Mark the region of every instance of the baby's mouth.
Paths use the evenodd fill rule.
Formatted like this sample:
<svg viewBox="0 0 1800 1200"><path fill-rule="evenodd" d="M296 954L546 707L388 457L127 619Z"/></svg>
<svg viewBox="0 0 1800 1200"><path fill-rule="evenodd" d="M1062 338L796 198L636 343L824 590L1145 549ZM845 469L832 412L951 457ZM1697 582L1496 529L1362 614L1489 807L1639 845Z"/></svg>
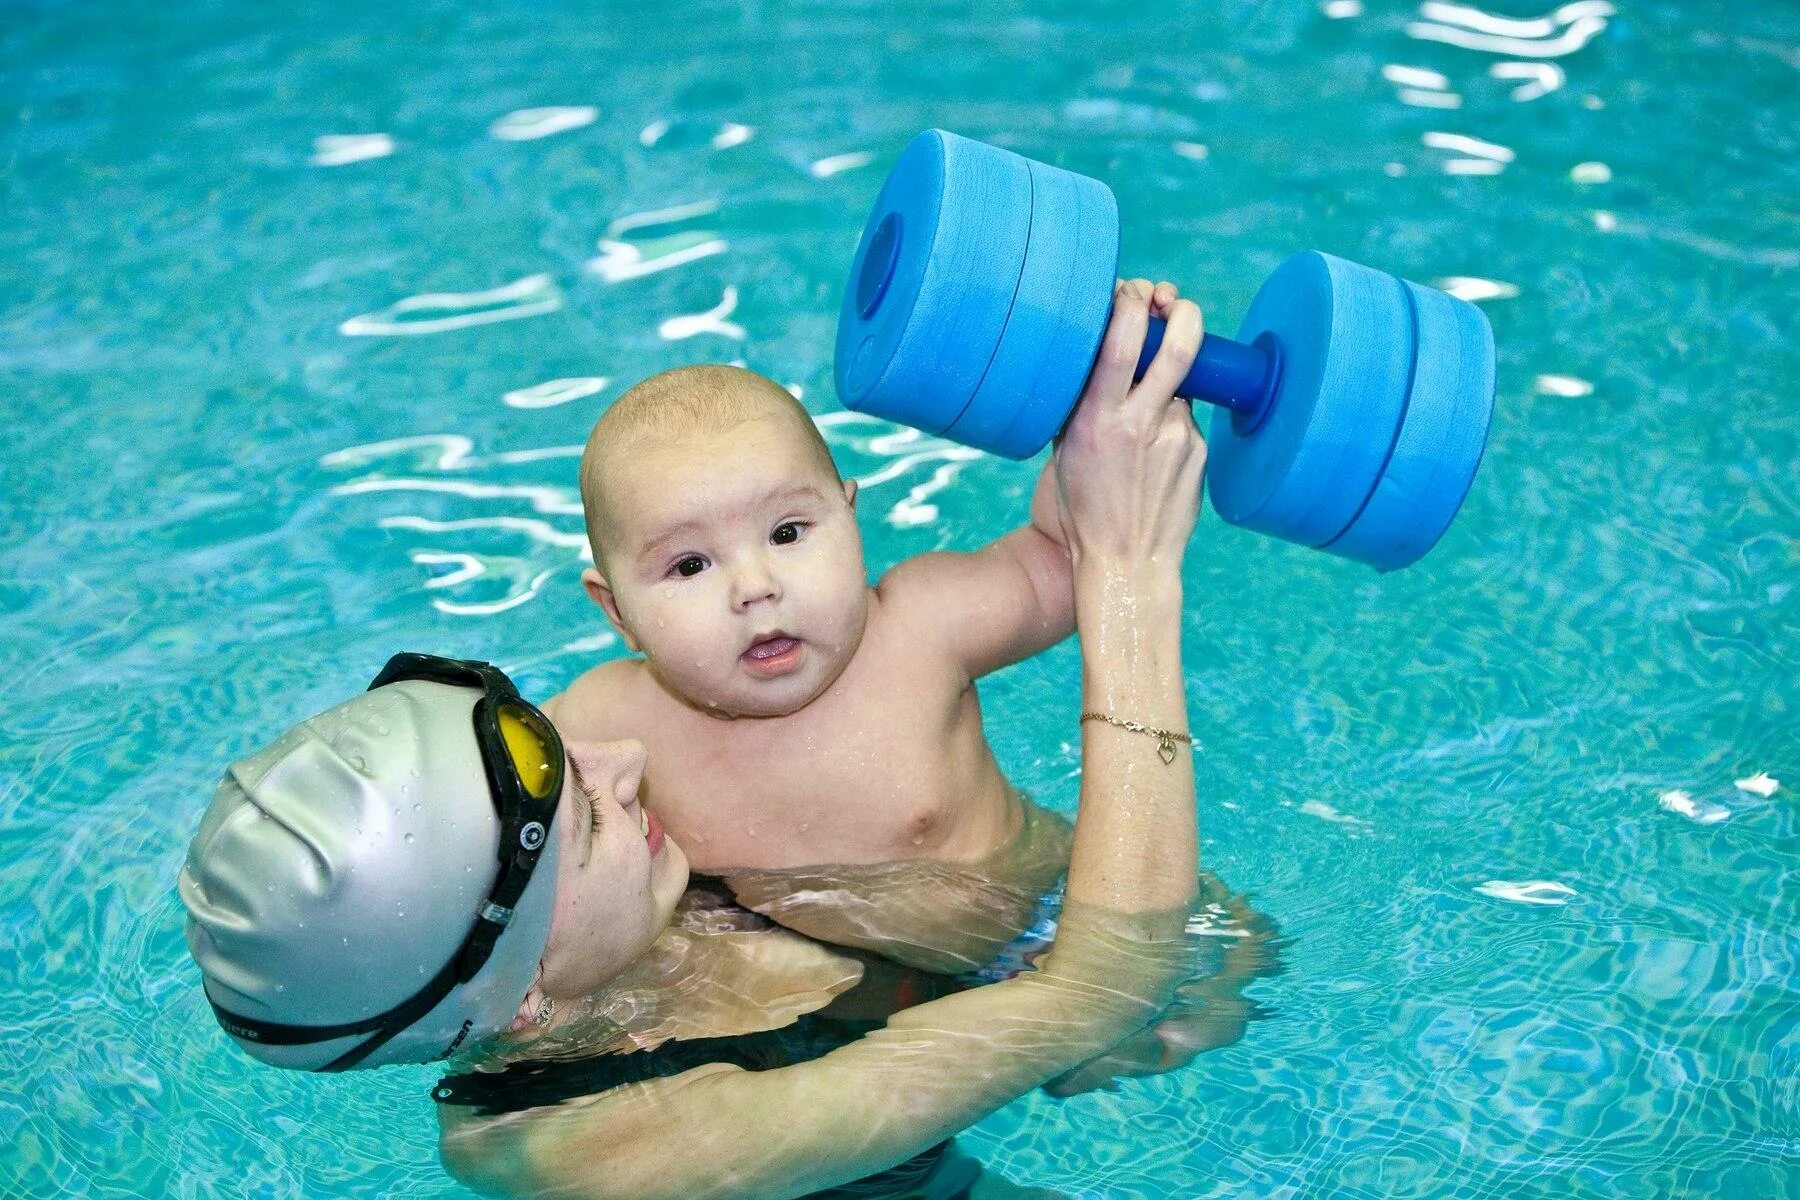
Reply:
<svg viewBox="0 0 1800 1200"><path fill-rule="evenodd" d="M753 642L741 657L754 673L768 677L778 676L787 673L798 666L803 650L802 641L780 631L776 631Z"/></svg>

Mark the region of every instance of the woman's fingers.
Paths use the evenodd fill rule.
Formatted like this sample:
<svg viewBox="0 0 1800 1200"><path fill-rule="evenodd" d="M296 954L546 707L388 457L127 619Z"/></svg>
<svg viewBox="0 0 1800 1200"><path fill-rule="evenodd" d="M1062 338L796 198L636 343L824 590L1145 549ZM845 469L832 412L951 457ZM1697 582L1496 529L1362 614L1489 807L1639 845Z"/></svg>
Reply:
<svg viewBox="0 0 1800 1200"><path fill-rule="evenodd" d="M1176 389L1184 380L1196 357L1204 333L1201 312L1191 301L1173 300L1169 308L1166 331L1161 345L1142 378L1133 389L1127 400L1127 408L1138 411L1146 420L1155 420L1166 409Z"/></svg>
<svg viewBox="0 0 1800 1200"><path fill-rule="evenodd" d="M1095 418L1095 409L1115 407L1131 389L1148 327L1149 313L1148 308L1153 288L1148 280L1136 279L1120 282L1115 291L1111 316L1099 351L1070 426Z"/></svg>

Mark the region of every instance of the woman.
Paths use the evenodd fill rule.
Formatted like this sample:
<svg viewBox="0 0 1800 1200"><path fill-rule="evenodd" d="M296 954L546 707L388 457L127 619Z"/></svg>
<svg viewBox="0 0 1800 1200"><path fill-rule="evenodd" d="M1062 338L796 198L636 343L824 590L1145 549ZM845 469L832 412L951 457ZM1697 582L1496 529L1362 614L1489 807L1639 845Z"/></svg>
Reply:
<svg viewBox="0 0 1800 1200"><path fill-rule="evenodd" d="M1121 285L1097 365L1057 452L1060 503L1073 557L1083 660L1083 772L1081 800L1058 940L1034 973L906 1008L860 1039L795 1032L765 1060L740 1048L802 1027L795 1017L855 1002L862 964L688 894L686 860L636 799L644 758L638 743L568 744L492 667L399 655L364 695L304 724L229 772L196 838L181 880L192 948L220 1023L256 1056L282 1066L326 1070L443 1058L478 1042L496 1058L533 1060L506 1072L454 1076L439 1088L445 1162L481 1192L625 1197L800 1196L894 1170L913 1194L941 1195L947 1172L936 1153L953 1133L1145 1028L1181 974L1181 936L1197 876L1191 758L1166 751L1187 733L1180 658L1180 562L1195 520L1205 449L1185 404L1173 398L1202 336L1199 310L1136 281ZM1163 346L1140 383L1131 380L1152 310L1170 319ZM601 1074L546 1066L578 1053Z"/></svg>

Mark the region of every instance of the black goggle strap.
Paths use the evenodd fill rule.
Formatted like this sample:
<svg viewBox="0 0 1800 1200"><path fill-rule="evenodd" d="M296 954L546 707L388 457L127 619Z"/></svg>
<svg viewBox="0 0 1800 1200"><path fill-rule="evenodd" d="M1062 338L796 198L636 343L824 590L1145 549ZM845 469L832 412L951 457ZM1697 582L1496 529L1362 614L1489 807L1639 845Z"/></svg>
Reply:
<svg viewBox="0 0 1800 1200"><path fill-rule="evenodd" d="M420 991L391 1010L357 1021L325 1026L303 1026L263 1021L230 1012L208 997L208 1001L220 1025L229 1034L261 1045L282 1046L307 1045L375 1031L376 1035L317 1070L325 1072L341 1071L355 1065L393 1037L435 1008L457 984L458 957L454 957Z"/></svg>

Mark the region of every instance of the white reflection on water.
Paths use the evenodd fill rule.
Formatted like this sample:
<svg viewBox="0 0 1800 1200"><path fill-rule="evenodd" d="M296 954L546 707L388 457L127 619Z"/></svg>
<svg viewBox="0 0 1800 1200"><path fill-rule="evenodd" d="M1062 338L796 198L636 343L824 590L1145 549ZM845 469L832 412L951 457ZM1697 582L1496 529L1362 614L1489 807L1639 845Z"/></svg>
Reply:
<svg viewBox="0 0 1800 1200"><path fill-rule="evenodd" d="M1498 175L1516 158L1515 152L1508 147L1469 136L1440 131L1429 131L1422 135L1421 141L1428 147L1456 152L1461 156L1445 159L1441 168L1449 175Z"/></svg>
<svg viewBox="0 0 1800 1200"><path fill-rule="evenodd" d="M432 492L456 495L471 499L524 499L533 511L545 514L581 514L581 505L570 489L532 484L506 485L454 480L404 478L359 480L335 486L331 491L333 495L352 495L376 492Z"/></svg>
<svg viewBox="0 0 1800 1200"><path fill-rule="evenodd" d="M814 419L829 444L841 445L860 453L893 459L878 469L855 478L863 492L929 467L931 473L891 506L883 518L891 524L907 528L935 521L940 511L926 500L949 486L967 464L984 456L981 451L860 413L844 411L824 415Z"/></svg>
<svg viewBox="0 0 1800 1200"><path fill-rule="evenodd" d="M1462 106L1462 97L1456 93L1403 88L1397 94L1401 102L1416 107L1443 109L1456 109Z"/></svg>
<svg viewBox="0 0 1800 1200"><path fill-rule="evenodd" d="M1659 794L1658 801L1659 807L1687 818L1698 824L1707 825L1725 822L1731 815L1730 809L1711 801L1697 800L1688 792L1680 789L1673 789Z"/></svg>
<svg viewBox="0 0 1800 1200"><path fill-rule="evenodd" d="M738 292L736 286L726 286L720 304L702 313L667 318L658 327L659 335L666 340L681 340L708 333L715 334L735 340L744 340L747 335L743 327L724 319L735 311L738 303Z"/></svg>
<svg viewBox="0 0 1800 1200"><path fill-rule="evenodd" d="M1523 58L1555 58L1577 52L1606 27L1607 19L1617 11L1607 0L1579 0L1558 9L1548 17L1522 20L1498 16L1473 7L1428 1L1419 7L1423 21L1408 23L1406 33L1413 38Z"/></svg>
<svg viewBox="0 0 1800 1200"><path fill-rule="evenodd" d="M1491 77L1502 80L1517 79L1526 81L1509 93L1512 100L1523 102L1538 99L1563 86L1566 80L1566 74L1560 66L1550 63L1539 63L1506 61L1491 65L1488 72Z"/></svg>
<svg viewBox="0 0 1800 1200"><path fill-rule="evenodd" d="M484 616L506 611L533 599L557 571L582 568L591 561L573 465L584 449L578 444L475 453L472 439L459 433L416 434L347 448L320 457L322 468L358 473L358 477L331 486L327 493L351 503L405 504L374 517L377 528L421 535L407 552L411 562L429 571L420 585L438 611L461 616ZM859 413L835 412L814 418L835 456L862 490L864 512L874 512L887 488L905 489L881 515L888 523L906 528L936 521L939 509L929 500L953 484L964 466L984 456L980 451Z"/></svg>
<svg viewBox="0 0 1800 1200"><path fill-rule="evenodd" d="M875 158L872 152L859 151L830 156L816 160L810 164L808 170L815 178L823 179L867 165Z"/></svg>
<svg viewBox="0 0 1800 1200"><path fill-rule="evenodd" d="M1478 277L1460 276L1448 276L1431 281L1433 286L1455 297L1473 302L1496 299L1508 299L1517 297L1521 291L1518 286L1510 283Z"/></svg>
<svg viewBox="0 0 1800 1200"><path fill-rule="evenodd" d="M562 306L563 296L550 274L536 274L488 291L461 293L432 293L408 297L380 310L350 318L338 327L344 336L410 336L438 333L491 323L520 319L556 311Z"/></svg>
<svg viewBox="0 0 1800 1200"><path fill-rule="evenodd" d="M1765 798L1773 796L1780 787L1780 782L1765 772L1759 772L1749 777L1734 780L1734 786L1739 790Z"/></svg>
<svg viewBox="0 0 1800 1200"><path fill-rule="evenodd" d="M1535 377L1535 388L1538 393L1547 395L1571 398L1579 398L1592 394L1594 386L1591 382L1574 376L1553 374L1541 374Z"/></svg>
<svg viewBox="0 0 1800 1200"><path fill-rule="evenodd" d="M501 399L506 406L519 409L538 409L559 406L600 392L611 383L610 377L569 377L546 381L529 387L507 391Z"/></svg>
<svg viewBox="0 0 1800 1200"><path fill-rule="evenodd" d="M1423 68L1394 64L1385 64L1382 69L1382 77L1396 86L1419 89L1448 90L1450 83L1448 77L1439 72Z"/></svg>
<svg viewBox="0 0 1800 1200"><path fill-rule="evenodd" d="M1571 180L1578 183L1593 184L1609 182L1612 178L1611 168L1603 162L1584 162L1575 165L1570 172Z"/></svg>
<svg viewBox="0 0 1800 1200"><path fill-rule="evenodd" d="M626 235L640 230L679 225L695 218L716 213L719 207L717 200L703 200L623 216L610 223L606 233L597 243L600 255L586 263L586 269L611 283L637 278L690 263L725 252L729 243L712 231L691 229L666 232L659 236L633 241L624 240Z"/></svg>
<svg viewBox="0 0 1800 1200"><path fill-rule="evenodd" d="M728 149L748 142L754 135L753 127L729 121L712 137L711 144L715 150Z"/></svg>
<svg viewBox="0 0 1800 1200"><path fill-rule="evenodd" d="M489 128L490 135L498 140L515 141L535 140L586 126L595 122L599 115L598 109L591 106L550 106L516 110L496 120Z"/></svg>
<svg viewBox="0 0 1800 1200"><path fill-rule="evenodd" d="M1540 880L1518 881L1488 880L1474 888L1480 894L1517 903L1546 906L1565 906L1571 898L1578 898L1578 893L1572 888L1559 882Z"/></svg>
<svg viewBox="0 0 1800 1200"><path fill-rule="evenodd" d="M730 247L726 241L695 231L638 245L602 238L597 243L600 254L586 263L584 268L609 283L621 282L681 266L725 252Z"/></svg>
<svg viewBox="0 0 1800 1200"><path fill-rule="evenodd" d="M328 167L339 166L388 156L394 153L397 144L390 135L383 133L354 135L326 135L314 138L314 152L309 161L311 165Z"/></svg>
<svg viewBox="0 0 1800 1200"><path fill-rule="evenodd" d="M1508 147L1469 136L1439 131L1429 131L1422 135L1422 143L1429 147L1456 151L1461 153L1491 160L1502 164L1514 162L1516 153Z"/></svg>

